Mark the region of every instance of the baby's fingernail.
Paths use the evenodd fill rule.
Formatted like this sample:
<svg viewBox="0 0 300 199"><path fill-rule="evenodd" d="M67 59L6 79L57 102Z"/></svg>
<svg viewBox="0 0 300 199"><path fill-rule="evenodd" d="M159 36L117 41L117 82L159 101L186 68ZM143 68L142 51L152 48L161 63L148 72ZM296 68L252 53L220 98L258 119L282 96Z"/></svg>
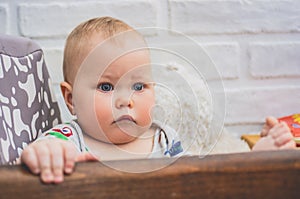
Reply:
<svg viewBox="0 0 300 199"><path fill-rule="evenodd" d="M69 167L68 167L66 168L65 169L65 173L69 174L72 173L73 169Z"/></svg>
<svg viewBox="0 0 300 199"><path fill-rule="evenodd" d="M38 169L34 169L32 172L35 174L39 174L40 172L41 171L37 168Z"/></svg>
<svg viewBox="0 0 300 199"><path fill-rule="evenodd" d="M55 176L54 181L55 183L59 183L63 181L63 176Z"/></svg>
<svg viewBox="0 0 300 199"><path fill-rule="evenodd" d="M47 173L42 175L42 180L47 183L49 183L53 181L54 177L51 173Z"/></svg>

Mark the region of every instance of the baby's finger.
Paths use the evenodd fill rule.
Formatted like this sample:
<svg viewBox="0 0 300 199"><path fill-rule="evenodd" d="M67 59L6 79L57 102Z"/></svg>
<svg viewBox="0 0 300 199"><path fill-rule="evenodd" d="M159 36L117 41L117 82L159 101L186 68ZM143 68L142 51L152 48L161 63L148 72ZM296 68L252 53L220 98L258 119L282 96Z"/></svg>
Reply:
<svg viewBox="0 0 300 199"><path fill-rule="evenodd" d="M64 161L64 172L67 174L69 174L73 172L73 167L74 169L76 156L78 154L77 150L73 144L74 143L67 142L63 145Z"/></svg>
<svg viewBox="0 0 300 199"><path fill-rule="evenodd" d="M28 167L31 172L35 174L39 174L40 172L40 170L37 156L35 150L34 152L34 148L30 146L29 146L23 150L21 157L21 162L24 163Z"/></svg>
<svg viewBox="0 0 300 199"><path fill-rule="evenodd" d="M288 133L290 134L290 130L286 124L285 122L283 122L276 124L271 130L270 128L269 134L275 139L283 134Z"/></svg>
<svg viewBox="0 0 300 199"><path fill-rule="evenodd" d="M274 117L270 116L266 118L266 124L271 128L278 123L278 120Z"/></svg>
<svg viewBox="0 0 300 199"><path fill-rule="evenodd" d="M271 128L273 128L275 125L276 123L277 125L278 121L276 118L270 116L266 118L265 123L260 134L261 136L262 137L267 136Z"/></svg>
<svg viewBox="0 0 300 199"><path fill-rule="evenodd" d="M281 149L295 149L296 148L296 144L294 140L292 140L279 147Z"/></svg>
<svg viewBox="0 0 300 199"><path fill-rule="evenodd" d="M282 134L275 139L275 144L279 147L283 146L284 145L292 140L293 142L293 136L289 133L285 133L283 134Z"/></svg>
<svg viewBox="0 0 300 199"><path fill-rule="evenodd" d="M63 170L64 164L63 149L60 143L56 142L55 143L51 143L52 146L47 145L50 153L51 160L51 166L54 177L53 175L53 182L55 183L59 183L63 181Z"/></svg>
<svg viewBox="0 0 300 199"><path fill-rule="evenodd" d="M41 176L40 174L41 180L45 183L49 183L53 182L54 178L52 171L51 164L51 156L49 151L47 145L44 145L40 144L36 151L38 159L39 165L41 172Z"/></svg>
<svg viewBox="0 0 300 199"><path fill-rule="evenodd" d="M270 128L265 124L262 129L260 135L262 137L264 137L268 135Z"/></svg>

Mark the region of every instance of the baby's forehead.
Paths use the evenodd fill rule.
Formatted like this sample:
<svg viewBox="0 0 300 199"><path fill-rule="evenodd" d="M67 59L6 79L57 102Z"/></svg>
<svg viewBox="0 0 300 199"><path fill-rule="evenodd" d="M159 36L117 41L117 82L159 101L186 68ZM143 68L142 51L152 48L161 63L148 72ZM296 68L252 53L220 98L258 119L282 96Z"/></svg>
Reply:
<svg viewBox="0 0 300 199"><path fill-rule="evenodd" d="M151 67L150 58L148 54L139 52L134 52L123 55L117 58L107 65L99 65L95 64L95 68L94 69L98 71L102 71L103 74L107 74L111 76L118 76L126 74L129 74L134 77L135 76L140 76L147 75L152 72L151 71Z"/></svg>
<svg viewBox="0 0 300 199"><path fill-rule="evenodd" d="M141 38L133 37L127 37L123 35L122 37L113 37L106 39L100 34L100 35L96 33L91 35L90 40L83 45L81 50L85 57L83 60L81 65L77 68L77 72L84 71L92 71L88 73L95 73L99 74L99 69L101 74L102 72L112 66L117 65L118 67L122 67L124 63L131 62L134 66L139 65L145 65L150 63L150 54L149 50L144 41L141 40ZM136 63L138 59L138 63Z"/></svg>

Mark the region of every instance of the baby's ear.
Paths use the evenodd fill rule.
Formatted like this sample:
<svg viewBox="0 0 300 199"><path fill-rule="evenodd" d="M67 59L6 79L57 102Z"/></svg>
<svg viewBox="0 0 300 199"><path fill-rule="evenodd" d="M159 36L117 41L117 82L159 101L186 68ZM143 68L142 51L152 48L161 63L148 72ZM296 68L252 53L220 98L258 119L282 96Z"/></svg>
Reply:
<svg viewBox="0 0 300 199"><path fill-rule="evenodd" d="M66 104L69 110L72 115L75 115L75 111L72 97L72 85L71 85L67 82L62 82L60 85L62 94L64 98Z"/></svg>

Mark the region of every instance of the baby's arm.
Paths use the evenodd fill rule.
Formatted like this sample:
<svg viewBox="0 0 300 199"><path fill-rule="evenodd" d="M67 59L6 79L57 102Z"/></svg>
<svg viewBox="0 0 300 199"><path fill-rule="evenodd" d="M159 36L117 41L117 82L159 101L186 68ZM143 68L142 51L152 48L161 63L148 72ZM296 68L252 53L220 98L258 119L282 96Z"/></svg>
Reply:
<svg viewBox="0 0 300 199"><path fill-rule="evenodd" d="M42 182L47 183L59 183L63 182L64 173L68 174L72 174L75 162L82 161L96 160L96 158L87 152L79 152L76 148L73 142L68 141L56 138L51 139L44 139L38 140L30 144L24 150L21 155L21 159L22 163L26 164L32 173L40 176Z"/></svg>
<svg viewBox="0 0 300 199"><path fill-rule="evenodd" d="M296 148L296 144L294 140L293 141L293 136L289 128L285 122L280 122L273 120L274 123L271 124L267 122L266 123L267 128L264 127L261 134L262 138L253 146L253 151L266 150L288 149L292 149ZM269 128L267 132L266 129Z"/></svg>

